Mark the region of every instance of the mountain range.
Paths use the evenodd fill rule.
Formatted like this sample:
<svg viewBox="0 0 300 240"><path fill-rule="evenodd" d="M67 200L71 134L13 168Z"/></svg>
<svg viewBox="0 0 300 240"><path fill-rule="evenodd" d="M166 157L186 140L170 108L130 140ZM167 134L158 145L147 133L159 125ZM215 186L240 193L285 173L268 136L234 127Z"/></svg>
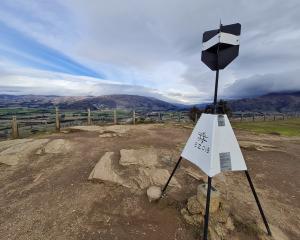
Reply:
<svg viewBox="0 0 300 240"><path fill-rule="evenodd" d="M109 95L93 97L94 96L86 96L82 97L78 96L64 96L42 95L14 95L0 94L0 108L17 107L40 108L53 108L55 105L62 109L66 109L75 110L91 108L91 110L102 109L110 109L114 108L123 109L138 109L154 111L163 111L185 109L189 109L192 105L175 104L149 97L134 95ZM300 112L300 91L295 92L290 92L272 93L257 97L227 101L230 108L235 112L239 111L272 112ZM208 104L199 104L195 106L203 108Z"/></svg>
<svg viewBox="0 0 300 240"><path fill-rule="evenodd" d="M300 90L295 92L284 92L270 93L265 95L252 98L248 98L228 101L228 104L232 111L236 112L239 111L248 112L246 111L259 112L300 112Z"/></svg>

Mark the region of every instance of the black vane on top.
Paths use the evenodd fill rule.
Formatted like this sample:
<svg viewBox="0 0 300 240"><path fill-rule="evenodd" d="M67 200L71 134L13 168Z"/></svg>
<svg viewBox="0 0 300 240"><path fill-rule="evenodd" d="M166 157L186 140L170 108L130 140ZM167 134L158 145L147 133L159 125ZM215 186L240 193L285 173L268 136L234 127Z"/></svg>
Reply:
<svg viewBox="0 0 300 240"><path fill-rule="evenodd" d="M203 40L202 53L201 59L210 69L214 71L216 70L223 69L237 57L239 52L239 43L240 45L239 39L241 31L241 24L237 23L236 24L224 25L220 25L219 29L204 32L203 36Z"/></svg>

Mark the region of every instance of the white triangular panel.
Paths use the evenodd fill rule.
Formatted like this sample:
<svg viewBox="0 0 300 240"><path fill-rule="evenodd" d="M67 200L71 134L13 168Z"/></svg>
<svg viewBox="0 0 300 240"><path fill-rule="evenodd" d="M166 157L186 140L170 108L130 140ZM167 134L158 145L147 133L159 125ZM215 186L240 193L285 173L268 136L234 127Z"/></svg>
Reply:
<svg viewBox="0 0 300 240"><path fill-rule="evenodd" d="M240 148L229 121L227 115L202 114L184 148L181 156L195 164L197 166L209 176L211 177L223 171L231 171L246 170L247 168Z"/></svg>

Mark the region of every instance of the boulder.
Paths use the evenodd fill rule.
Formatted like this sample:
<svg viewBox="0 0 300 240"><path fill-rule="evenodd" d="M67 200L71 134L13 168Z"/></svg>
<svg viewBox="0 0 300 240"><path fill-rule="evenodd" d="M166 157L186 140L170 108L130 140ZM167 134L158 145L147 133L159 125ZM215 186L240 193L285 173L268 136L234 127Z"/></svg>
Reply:
<svg viewBox="0 0 300 240"><path fill-rule="evenodd" d="M161 188L157 186L150 186L147 190L147 195L150 202L155 201L159 199L160 199L162 192Z"/></svg>

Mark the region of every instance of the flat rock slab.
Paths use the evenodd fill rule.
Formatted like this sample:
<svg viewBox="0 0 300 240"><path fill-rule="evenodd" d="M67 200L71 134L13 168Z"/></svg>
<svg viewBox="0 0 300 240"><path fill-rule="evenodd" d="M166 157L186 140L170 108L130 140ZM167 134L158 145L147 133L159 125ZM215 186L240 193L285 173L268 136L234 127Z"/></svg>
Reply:
<svg viewBox="0 0 300 240"><path fill-rule="evenodd" d="M143 130L147 130L153 127L153 125L152 124L148 124L146 125L118 125L100 126L93 126L95 125L87 126L78 126L70 127L70 129L74 129L78 130L94 132L102 133L109 132L113 132L119 134L124 134L128 132L129 131L136 129ZM159 126L157 123L155 126Z"/></svg>
<svg viewBox="0 0 300 240"><path fill-rule="evenodd" d="M186 167L188 168L184 168L184 170L187 174L195 179L203 181L204 179L204 177L199 170L191 167Z"/></svg>
<svg viewBox="0 0 300 240"><path fill-rule="evenodd" d="M73 145L71 141L63 139L55 139L48 143L42 148L40 149L36 152L37 154L48 153L58 154L61 153L67 153L72 149L72 145Z"/></svg>
<svg viewBox="0 0 300 240"><path fill-rule="evenodd" d="M252 150L265 151L275 151L279 149L275 146L268 144L258 142L248 141L239 141L239 144L241 148Z"/></svg>
<svg viewBox="0 0 300 240"><path fill-rule="evenodd" d="M119 134L115 133L102 133L104 134L100 134L99 137L102 138L108 138L120 136Z"/></svg>
<svg viewBox="0 0 300 240"><path fill-rule="evenodd" d="M154 185L163 187L166 183L170 176L170 175L169 171L165 169L155 168L141 168L143 167L139 168L139 173L138 175L134 177L134 179L138 184L141 189L143 189L149 187L150 185ZM169 185L174 187L181 188L181 185L180 185L175 177L173 177L170 182Z"/></svg>
<svg viewBox="0 0 300 240"><path fill-rule="evenodd" d="M157 151L153 148L147 148L145 149L124 149L120 150L120 153L121 157L119 163L124 166L133 165L137 165L147 167L152 167L158 164L158 155Z"/></svg>
<svg viewBox="0 0 300 240"><path fill-rule="evenodd" d="M16 165L21 161L23 160L27 160L30 154L38 149L43 147L49 140L47 139L15 139L17 140L12 140L0 142L0 163L6 164L11 166Z"/></svg>
<svg viewBox="0 0 300 240"><path fill-rule="evenodd" d="M102 126L96 126L90 125L92 126L74 126L69 128L72 129L85 131L98 132L102 133L104 131Z"/></svg>
<svg viewBox="0 0 300 240"><path fill-rule="evenodd" d="M165 185L170 175L169 170L155 167L158 161L157 156L155 149L149 148L151 149L131 150L121 150L121 160L113 162L112 157L113 159L114 152L106 152L101 158L89 176L89 180L96 180L109 181L129 188L136 189L143 189L147 188L152 185L161 187ZM178 182L174 176L169 185L174 187L181 188L181 186ZM146 158L140 157L142 156Z"/></svg>
<svg viewBox="0 0 300 240"><path fill-rule="evenodd" d="M119 184L126 187L130 187L117 173L113 168L112 162L112 158L114 154L114 152L106 152L101 158L92 171L88 179L91 180L98 180L107 181Z"/></svg>
<svg viewBox="0 0 300 240"><path fill-rule="evenodd" d="M32 142L34 140L32 139L14 139L16 140L11 140L1 141L0 144L0 152L1 152L11 147L18 146L16 145L24 144L28 142Z"/></svg>

